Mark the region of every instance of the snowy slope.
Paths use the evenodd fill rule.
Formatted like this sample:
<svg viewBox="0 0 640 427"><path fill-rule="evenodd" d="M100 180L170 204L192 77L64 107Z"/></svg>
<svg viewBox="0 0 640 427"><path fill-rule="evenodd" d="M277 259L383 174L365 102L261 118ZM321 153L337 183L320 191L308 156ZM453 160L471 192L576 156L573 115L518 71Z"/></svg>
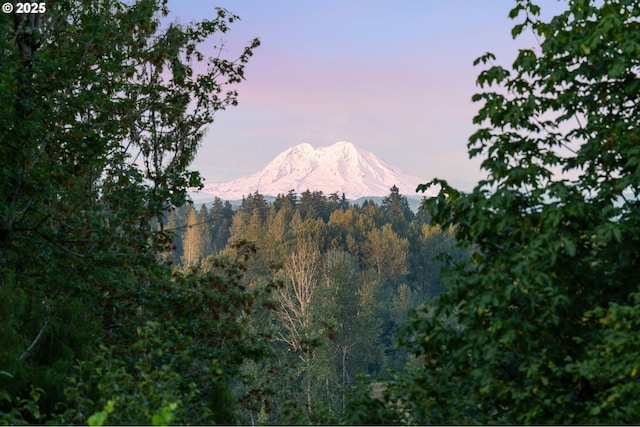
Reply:
<svg viewBox="0 0 640 427"><path fill-rule="evenodd" d="M206 185L202 192L214 195L226 200L238 199L256 191L264 195L285 194L292 189L299 193L308 189L312 191L321 191L326 195L336 192L351 200L368 196L386 196L393 185L397 186L403 195L430 196L435 195L438 191L423 194L415 192L416 187L427 180L409 175L405 172L390 165L375 155L349 142L339 142L327 147L313 148L310 144L304 143L290 148L279 154L261 171L229 182Z"/></svg>

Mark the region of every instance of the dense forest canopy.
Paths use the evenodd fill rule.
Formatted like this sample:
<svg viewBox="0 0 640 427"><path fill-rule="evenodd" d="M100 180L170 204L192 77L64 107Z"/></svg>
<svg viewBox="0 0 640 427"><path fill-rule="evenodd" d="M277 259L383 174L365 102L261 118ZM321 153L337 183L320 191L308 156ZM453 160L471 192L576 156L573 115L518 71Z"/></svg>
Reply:
<svg viewBox="0 0 640 427"><path fill-rule="evenodd" d="M273 291L270 309L256 314L254 327L272 333L274 358L252 364L251 372L267 371L281 373L261 381L274 393L269 402L270 412L256 413L251 419L257 422L315 422L335 420L346 410L346 394L354 385L387 380L393 371L400 370L411 360L409 354L396 346L395 332L408 320L409 312L430 300L442 291L439 269L445 262L437 257L445 253L450 260L465 261L470 251L456 248L452 230L429 225L425 211L421 209L415 214L409 209L407 200L394 185L380 206L372 202L354 205L336 193L327 196L318 191L305 191L299 195L292 191L279 195L270 203L258 192L247 195L236 209L217 197L213 203L199 206L188 205L168 213L165 223L175 231L172 247L161 256L178 269L208 272L222 259L236 257L231 242L249 241L255 244L256 254L247 261L242 282L250 289L275 278L281 286ZM284 414L294 408L295 418L283 418ZM369 375L369 380L362 382L360 375Z"/></svg>
<svg viewBox="0 0 640 427"><path fill-rule="evenodd" d="M497 65L491 52L479 57L477 131L469 138L469 156L482 158L486 178L466 194L437 179L423 186L440 185L443 190L414 213L394 186L380 204L351 205L343 196L310 190L279 195L270 203L258 192L246 196L237 210L221 199L198 207L188 202L187 188L201 186L199 174L189 169L204 132L219 111L239 102L235 86L245 78L245 66L260 42L256 39L229 60L223 47L211 58L201 53L201 45L230 30L238 17L223 9L212 9L211 18L187 25L160 23L168 14L166 0L47 1L46 13L0 15L0 310L0 424L315 424L429 424L636 423L640 420L638 370L640 238L640 107L640 1L568 1L564 12L548 20L540 19L540 8L528 0L515 0L513 37L531 30L541 43L534 49L522 49L510 68Z"/></svg>

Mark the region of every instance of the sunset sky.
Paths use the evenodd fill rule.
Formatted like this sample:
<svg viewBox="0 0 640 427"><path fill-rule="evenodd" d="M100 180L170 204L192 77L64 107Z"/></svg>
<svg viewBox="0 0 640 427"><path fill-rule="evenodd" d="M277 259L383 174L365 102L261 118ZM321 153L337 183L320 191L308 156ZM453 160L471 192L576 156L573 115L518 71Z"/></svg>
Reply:
<svg viewBox="0 0 640 427"><path fill-rule="evenodd" d="M223 38L211 42L224 41L230 57L235 57L252 38L259 37L262 43L246 70L246 81L238 86L240 106L218 113L216 122L208 131L192 168L201 171L207 183L228 181L260 170L277 154L291 146L307 141L315 147L330 145L338 141L350 141L377 155L393 165L427 181L435 177L446 179L457 188L469 191L482 176L478 160L468 160L466 143L475 128L471 121L479 106L471 103L471 96L478 91L474 82L481 69L472 67L473 60L487 51L495 53L499 64L511 64L519 48L535 47L538 43L530 32L513 42L510 31L515 22L507 17L516 1L496 0L303 0L170 0L169 5L175 18L184 23L213 14L215 6L224 7L241 18ZM563 3L553 0L540 1L545 16L554 15L561 9Z"/></svg>

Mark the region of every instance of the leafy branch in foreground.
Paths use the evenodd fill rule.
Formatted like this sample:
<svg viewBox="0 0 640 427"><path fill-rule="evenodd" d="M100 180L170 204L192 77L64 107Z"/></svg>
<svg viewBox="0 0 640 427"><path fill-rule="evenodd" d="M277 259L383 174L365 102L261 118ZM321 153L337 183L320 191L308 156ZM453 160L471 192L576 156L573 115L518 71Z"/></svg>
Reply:
<svg viewBox="0 0 640 427"><path fill-rule="evenodd" d="M469 156L483 158L482 168L488 175L469 193L462 193L437 179L420 188L441 184L442 193L427 203L434 222L443 226L455 225L457 241L474 249L470 266L449 266L446 291L426 308L416 313L402 335L402 343L419 356L422 365L399 380L394 388L410 423L578 423L638 423L640 414L636 401L640 395L634 346L639 315L638 273L640 266L640 129L640 55L639 1L570 1L565 11L546 22L539 18L540 8L525 0L518 1L510 16L525 19L514 27L514 37L528 29L543 41L538 49L522 49L510 69L492 64L495 57L488 53L477 60L476 65L489 64L476 81L483 91L472 98L482 105L473 121L480 127L469 139Z"/></svg>
<svg viewBox="0 0 640 427"><path fill-rule="evenodd" d="M0 145L0 366L13 377L0 376L0 387L10 398L0 401L0 412L14 413L16 402L29 398L31 384L44 390L38 402L42 419L26 409L17 408L27 422L48 422L64 397L64 387L76 361L89 362L100 356L99 342L113 350L131 343L142 320L161 317L151 302L166 301L180 283L171 280L169 267L158 264L159 254L171 240L171 234L162 230L165 211L187 203L187 188L202 185L198 173L188 170L207 126L213 123L215 113L238 103L235 85L245 78L245 67L259 41L254 39L234 58L225 58L219 51L212 58L204 54L203 44L228 31L238 17L223 9L212 10L212 18L188 24L160 23L169 14L166 0L76 2L68 0L51 0L44 14L3 14L0 18Z"/></svg>

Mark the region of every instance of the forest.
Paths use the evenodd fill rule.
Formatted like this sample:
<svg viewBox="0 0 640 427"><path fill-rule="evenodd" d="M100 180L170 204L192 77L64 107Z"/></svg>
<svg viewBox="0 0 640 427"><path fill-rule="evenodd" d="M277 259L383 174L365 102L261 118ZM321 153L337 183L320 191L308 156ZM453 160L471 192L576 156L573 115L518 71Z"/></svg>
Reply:
<svg viewBox="0 0 640 427"><path fill-rule="evenodd" d="M288 402L305 409L303 415L311 420L317 410L334 417L345 409L346 392L360 381L360 375L368 375L368 381L383 381L410 362L407 352L397 346L395 337L399 326L406 323L410 311L427 302L442 291L439 271L444 262L438 257L446 257L451 262L467 262L469 251L456 248L452 230L429 225L427 213L421 209L415 214L409 209L407 200L394 185L380 206L366 200L362 206L353 205L336 193L326 196L321 192L308 190L299 195L292 191L278 195L270 204L257 192L244 198L236 210L218 198L210 205L202 204L198 209L188 204L166 216L166 227L175 231L172 250L163 254L164 260L184 271L206 272L214 270L221 259L237 259L237 242L249 242L256 251L246 262L242 284L249 289L257 289L272 280L280 282L271 292L268 309L254 313L253 328L269 332L272 338L274 359L253 367L252 378L262 371L280 372L268 384L274 392L270 417L251 419L260 423L278 421L278 415Z"/></svg>
<svg viewBox="0 0 640 427"><path fill-rule="evenodd" d="M248 194L236 209L221 199L199 207L189 202L188 189L202 187L201 175L189 168L205 132L219 113L237 105L246 67L261 42L257 37L236 52L221 45L212 57L202 52L204 43L229 32L240 17L219 7L207 18L187 24L165 22L170 10L166 0L51 0L33 12L0 14L0 412L0 424L120 425L219 424L341 424L345 425L488 424L639 424L640 232L640 1L636 0L569 0L561 13L547 19L532 0L514 0L512 38L531 32L539 44L519 51L513 63L504 67L490 51L477 58L476 130L468 139L468 157L480 159L484 178L466 193L437 178L417 189L439 185L442 190L413 213L394 186L380 204L351 205L342 195L310 191L282 193L269 203L260 193Z"/></svg>

